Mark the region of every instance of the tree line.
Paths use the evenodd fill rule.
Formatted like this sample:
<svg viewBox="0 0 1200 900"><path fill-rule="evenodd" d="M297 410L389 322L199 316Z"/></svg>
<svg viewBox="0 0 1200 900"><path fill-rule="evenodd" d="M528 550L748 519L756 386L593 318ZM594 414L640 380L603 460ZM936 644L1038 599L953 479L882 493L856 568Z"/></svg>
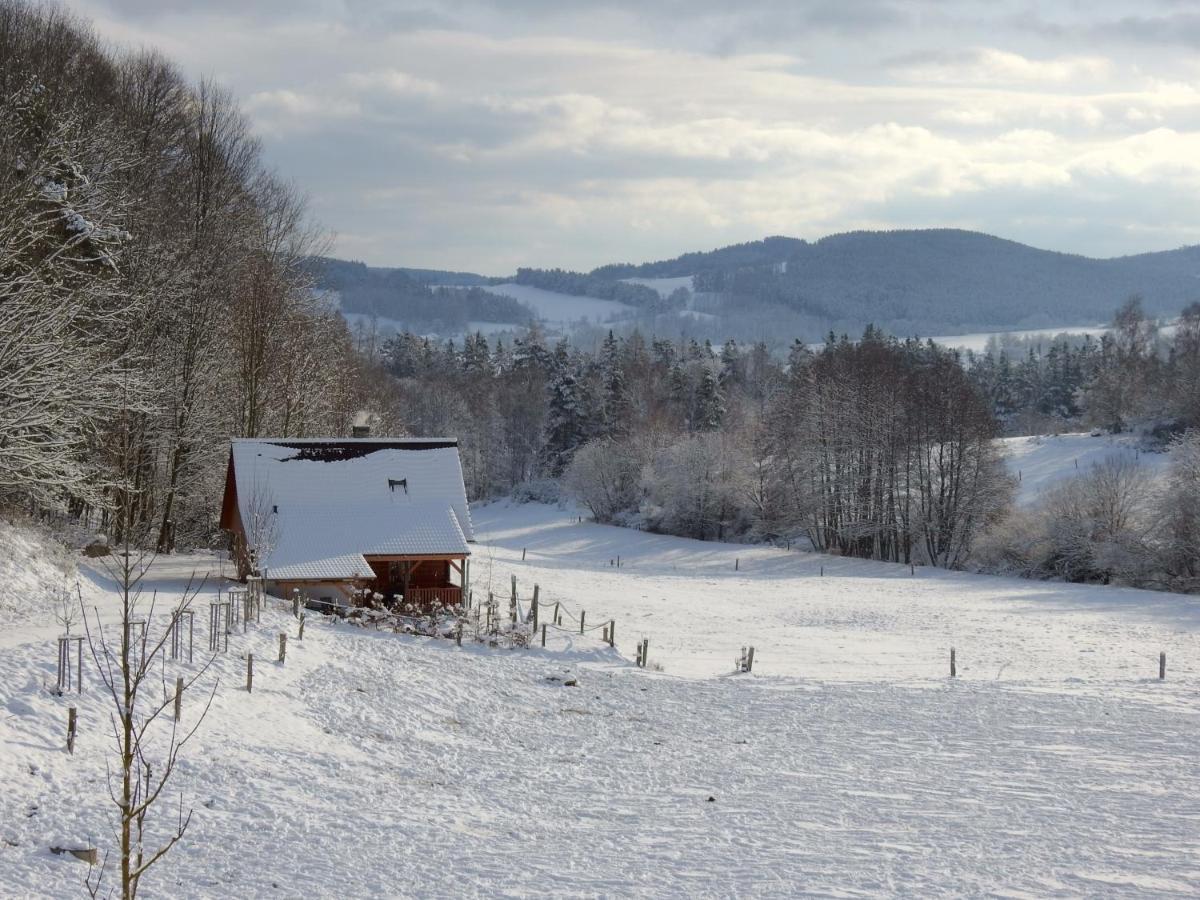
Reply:
<svg viewBox="0 0 1200 900"><path fill-rule="evenodd" d="M461 347L403 333L383 346L383 362L398 381L410 428L420 434L459 434L469 490L475 498L517 491L554 495L557 478L601 520L707 539L807 540L818 549L879 559L961 565L976 533L997 515L1008 486L992 444L998 424L955 353L926 342L897 341L870 327L860 341L832 340L814 353L798 342L786 362L771 355L764 344L724 346L609 334L593 352L559 341L550 348L538 332L492 348L483 334L470 335Z"/></svg>
<svg viewBox="0 0 1200 900"><path fill-rule="evenodd" d="M1062 335L1050 340L1024 339L1013 353L993 339L983 353L967 352L965 361L973 381L987 398L1007 434L1039 434L1073 428L1095 427L1115 433L1136 428L1167 435L1200 426L1200 301L1186 306L1177 320L1165 327L1146 313L1139 297L1134 296L1116 311L1110 328L1097 338Z"/></svg>
<svg viewBox="0 0 1200 900"><path fill-rule="evenodd" d="M303 262L324 246L299 192L270 170L233 97L210 82L192 83L155 51L119 52L104 46L86 24L55 7L0 0L0 383L0 504L62 508L105 529L120 530L111 510L131 506L130 526L149 533L160 551L211 537L229 436L345 434L354 415L385 385L356 354L343 321L316 298Z"/></svg>

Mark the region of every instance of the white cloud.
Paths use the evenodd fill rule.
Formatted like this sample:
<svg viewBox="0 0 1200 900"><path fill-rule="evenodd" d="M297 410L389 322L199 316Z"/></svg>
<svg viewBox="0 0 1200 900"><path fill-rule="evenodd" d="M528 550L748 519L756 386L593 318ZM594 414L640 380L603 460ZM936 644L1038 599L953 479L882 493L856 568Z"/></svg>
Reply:
<svg viewBox="0 0 1200 900"><path fill-rule="evenodd" d="M1020 239L1027 233L1052 246L1055 221L1077 249L1101 253L1146 249L1152 240L1174 247L1157 214L1200 183L1200 68L1180 46L1108 39L1104 24L1119 20L1124 0L1104 0L1093 13L1079 5L1051 41L1046 24L1020 17L1020 4L881 0L845 16L830 4L755 0L736 6L705 0L668 14L654 5L612 0L598 13L594 5L529 3L510 8L481 2L446 5L436 17L406 3L317 4L255 19L232 2L192 12L180 2L167 11L113 12L99 0L76 0L108 37L163 46L195 74L215 74L241 95L273 161L312 191L317 215L340 236L340 251L379 263L474 268L499 274L522 263L585 267L617 259L651 258L779 232L811 237L852 227L965 224Z"/></svg>

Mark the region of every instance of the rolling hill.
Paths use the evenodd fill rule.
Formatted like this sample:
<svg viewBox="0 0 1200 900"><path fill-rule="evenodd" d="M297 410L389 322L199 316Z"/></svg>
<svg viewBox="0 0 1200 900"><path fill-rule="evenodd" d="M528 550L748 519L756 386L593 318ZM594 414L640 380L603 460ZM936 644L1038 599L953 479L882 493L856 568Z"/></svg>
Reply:
<svg viewBox="0 0 1200 900"><path fill-rule="evenodd" d="M408 321L424 295L450 283L501 296L508 281L562 292L564 306L570 297L586 296L623 304L606 318L665 334L686 330L691 336L788 343L794 338L814 341L830 331L856 334L870 322L903 336L1091 325L1108 321L1115 309L1131 295L1141 295L1149 313L1169 317L1200 297L1200 246L1103 260L1044 250L980 233L953 229L844 233L812 241L779 236L649 263L604 265L586 274L523 268L514 279L489 279L475 274L406 269L378 269L328 260L328 278L338 281L345 309ZM462 307L466 319L521 323L529 312L519 305L504 303L481 314L473 307ZM669 290L691 287L686 301L648 303L642 295L658 290L665 302ZM547 315L543 296L537 317L550 322L569 320L569 315Z"/></svg>

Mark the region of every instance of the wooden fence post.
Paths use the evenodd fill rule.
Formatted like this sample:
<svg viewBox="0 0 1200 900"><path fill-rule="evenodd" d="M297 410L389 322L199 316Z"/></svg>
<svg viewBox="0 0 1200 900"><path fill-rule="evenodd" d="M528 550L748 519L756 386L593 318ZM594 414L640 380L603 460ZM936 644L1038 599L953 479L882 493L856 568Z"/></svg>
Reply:
<svg viewBox="0 0 1200 900"><path fill-rule="evenodd" d="M286 651L287 634L282 631L279 635L279 651L278 662L285 663Z"/></svg>
<svg viewBox="0 0 1200 900"><path fill-rule="evenodd" d="M253 654L251 653L247 655L246 682L246 689L248 693L252 693L253 679Z"/></svg>
<svg viewBox="0 0 1200 900"><path fill-rule="evenodd" d="M615 619L610 621L608 632L609 640L610 647L615 647Z"/></svg>
<svg viewBox="0 0 1200 900"><path fill-rule="evenodd" d="M299 619L298 640L301 641L303 640L306 617L302 612Z"/></svg>
<svg viewBox="0 0 1200 900"><path fill-rule="evenodd" d="M293 607L293 618L299 618L300 612L300 597L298 589L293 589L292 603Z"/></svg>
<svg viewBox="0 0 1200 900"><path fill-rule="evenodd" d="M68 752L73 755L76 734L77 722L77 708L73 706L68 708L67 745Z"/></svg>
<svg viewBox="0 0 1200 900"><path fill-rule="evenodd" d="M456 633L456 642L457 646L461 647L462 641L463 624L460 618L457 624Z"/></svg>
<svg viewBox="0 0 1200 900"><path fill-rule="evenodd" d="M648 637L643 639L642 660L642 667L645 668L648 664L648 653L649 641Z"/></svg>
<svg viewBox="0 0 1200 900"><path fill-rule="evenodd" d="M584 632L584 628L586 615L586 611L581 610L580 617L580 634L582 635Z"/></svg>
<svg viewBox="0 0 1200 900"><path fill-rule="evenodd" d="M735 558L735 572L740 570L739 569L740 564L740 560L739 558Z"/></svg>
<svg viewBox="0 0 1200 900"><path fill-rule="evenodd" d="M541 644L542 648L545 648L546 644L547 628L546 624L541 625Z"/></svg>
<svg viewBox="0 0 1200 900"><path fill-rule="evenodd" d="M1159 680L1165 680L1166 666L1166 654L1165 651L1160 652L1159 663Z"/></svg>
<svg viewBox="0 0 1200 900"><path fill-rule="evenodd" d="M951 647L950 652L950 676L955 678L957 673L956 666L956 653L955 648Z"/></svg>
<svg viewBox="0 0 1200 900"><path fill-rule="evenodd" d="M174 717L177 722L181 720L181 712L182 696L184 688L182 676L178 676L176 680L176 686L174 702Z"/></svg>
<svg viewBox="0 0 1200 900"><path fill-rule="evenodd" d="M748 650L746 666L746 672L748 673L752 672L754 662L755 650L754 646L750 646Z"/></svg>
<svg viewBox="0 0 1200 900"><path fill-rule="evenodd" d="M522 548L522 561L525 561L526 557L526 548Z"/></svg>

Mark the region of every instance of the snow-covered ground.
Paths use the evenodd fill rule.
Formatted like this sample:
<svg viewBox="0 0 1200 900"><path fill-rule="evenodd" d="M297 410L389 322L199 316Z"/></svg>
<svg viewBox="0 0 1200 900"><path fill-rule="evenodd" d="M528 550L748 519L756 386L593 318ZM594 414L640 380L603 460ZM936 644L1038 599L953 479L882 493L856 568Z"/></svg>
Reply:
<svg viewBox="0 0 1200 900"><path fill-rule="evenodd" d="M186 840L145 883L146 895L175 897L610 896L1193 896L1200 891L1200 755L1195 752L1200 661L1200 603L1184 597L963 575L752 547L696 542L579 522L569 509L497 504L476 508L475 590L506 592L513 572L525 597L537 582L544 599L587 611L587 625L615 617L619 655L588 636L551 631L548 650L488 650L310 621L301 643L286 609L273 609L214 664L220 683L212 712L177 779L196 811ZM53 697L54 622L13 622L4 611L0 629L0 863L5 895L61 897L78 892L85 864L47 853L50 844L107 842L103 781L107 712L93 679L81 696ZM147 581L168 603L190 571L211 565L207 557L173 557L153 567ZM16 561L23 592L57 577L55 569L23 553ZM72 758L61 748L66 705L80 711L80 741ZM735 652L747 642L757 647L755 674L729 677ZM635 669L627 659L644 635L662 672ZM88 603L112 606L103 578L90 573L83 584ZM242 689L246 651L257 659L254 693ZM273 663L277 632L291 633L286 664ZM951 645L958 649L959 679L946 677ZM1168 680L1156 680L1158 651L1168 652ZM574 688L546 678L570 670L580 681ZM198 696L184 702L184 723L198 711ZM197 617L197 642L207 642L204 613Z"/></svg>
<svg viewBox="0 0 1200 900"><path fill-rule="evenodd" d="M1168 454L1164 452L1145 452L1140 449L1140 438L1135 435L1070 433L1059 435L1006 438L999 441L1010 472L1019 479L1017 502L1024 505L1034 502L1049 488L1065 480L1086 473L1094 466L1111 458L1126 458L1148 468L1156 476L1162 475L1168 461Z"/></svg>
<svg viewBox="0 0 1200 900"><path fill-rule="evenodd" d="M1112 328L1108 325L1088 325L1086 326L1070 326L996 332L987 332L953 335L936 336L931 338L934 342L949 347L981 353L985 351L990 340L997 339L1003 347L1005 339L1044 338L1048 340L1064 334L1081 337L1088 334L1097 339Z"/></svg>
<svg viewBox="0 0 1200 900"><path fill-rule="evenodd" d="M628 316L636 311L624 303L590 297L570 295L546 290L531 286L512 283L505 283L485 288L488 292L509 296L533 308L539 318L548 324L562 326L574 324L584 320L600 323Z"/></svg>

